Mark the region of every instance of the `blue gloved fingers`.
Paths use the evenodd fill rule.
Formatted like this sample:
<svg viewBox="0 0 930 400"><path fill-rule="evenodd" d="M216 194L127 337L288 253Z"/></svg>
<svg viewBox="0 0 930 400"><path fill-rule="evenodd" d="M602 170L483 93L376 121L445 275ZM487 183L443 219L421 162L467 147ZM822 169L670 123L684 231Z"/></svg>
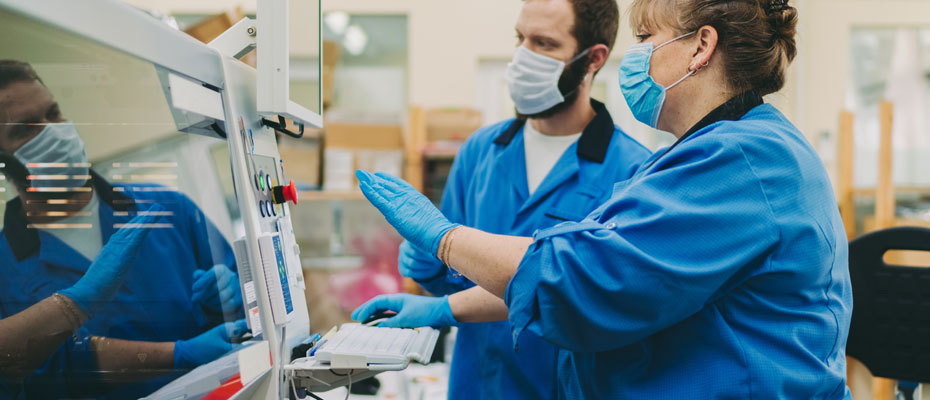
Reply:
<svg viewBox="0 0 930 400"><path fill-rule="evenodd" d="M386 212L390 207L390 201L384 196L383 192L384 188L370 180L363 181L361 175L358 180L360 180L359 187L367 199L387 217ZM357 171L357 177L360 174L368 172L362 171Z"/></svg>
<svg viewBox="0 0 930 400"><path fill-rule="evenodd" d="M416 190L408 182L394 175L382 172L376 172L374 175L393 185L393 188L402 189L411 189ZM384 185L384 182L381 184Z"/></svg>
<svg viewBox="0 0 930 400"><path fill-rule="evenodd" d="M445 271L446 267L439 259L414 246L410 242L405 240L399 247L398 262L398 270L402 276L414 279L419 281L430 280L436 278Z"/></svg>
<svg viewBox="0 0 930 400"><path fill-rule="evenodd" d="M247 323L245 319L241 319L234 322L229 322L225 324L226 330L227 335L226 336L227 341L237 337L247 331L248 329Z"/></svg>
<svg viewBox="0 0 930 400"><path fill-rule="evenodd" d="M223 312L226 313L234 311L242 306L242 300L239 294L239 288L237 284L236 286L228 286L224 288L219 292L217 301L219 302Z"/></svg>
<svg viewBox="0 0 930 400"><path fill-rule="evenodd" d="M158 204L154 204L147 210L142 210L123 227L117 230L110 238L107 243L116 242L131 247L133 255L151 228L147 225L151 224L160 217L160 212L165 210ZM127 250L123 253L129 253Z"/></svg>
<svg viewBox="0 0 930 400"><path fill-rule="evenodd" d="M87 314L92 314L98 306L108 301L115 295L142 244L151 228L149 225L159 218L160 211L164 210L160 205L156 204L149 209L140 212L123 227L114 232L107 241L84 275L74 285L58 292L69 297Z"/></svg>
<svg viewBox="0 0 930 400"><path fill-rule="evenodd" d="M413 328L425 326L441 327L454 325L458 323L453 316L448 300L448 296L438 297L417 296L408 294L387 295L380 299L372 299L377 301L373 308L377 310L387 309L397 311L397 315L389 318L379 324L380 327L395 328Z"/></svg>
<svg viewBox="0 0 930 400"><path fill-rule="evenodd" d="M218 264L213 267L217 277L217 287L221 287L220 288L229 286L232 281L236 276L229 268L229 267L223 264Z"/></svg>
<svg viewBox="0 0 930 400"><path fill-rule="evenodd" d="M377 325L378 327L387 328L412 328L404 323L404 319L398 315L388 318Z"/></svg>
<svg viewBox="0 0 930 400"><path fill-rule="evenodd" d="M433 254L438 251L438 245L444 233L458 225L448 220L427 197L399 178L386 174L374 175L366 171L359 170L355 173L359 179L359 186L365 196L385 217L388 222L406 239L410 241L413 246Z"/></svg>
<svg viewBox="0 0 930 400"><path fill-rule="evenodd" d="M192 368L210 362L234 349L241 347L240 345L231 343L232 339L244 333L248 328L245 320L241 319L234 322L229 322L218 325L191 339L176 341L174 351L174 364L176 368Z"/></svg>
<svg viewBox="0 0 930 400"><path fill-rule="evenodd" d="M387 310L394 311L399 313L403 306L403 301L398 298L404 295L380 295L373 298L357 308L352 314L351 317L353 320L361 322L367 319L372 315L378 312Z"/></svg>
<svg viewBox="0 0 930 400"><path fill-rule="evenodd" d="M235 310L241 306L241 293L239 292L238 277L229 267L223 264L218 264L207 270L196 270L194 273L194 282L192 286L193 295L191 300L196 304L200 304L213 310L226 312Z"/></svg>
<svg viewBox="0 0 930 400"><path fill-rule="evenodd" d="M412 275L416 275L416 273L412 271L416 261L413 256L413 246L406 240L404 240L399 247L398 260L398 269L401 275L405 277L412 278Z"/></svg>
<svg viewBox="0 0 930 400"><path fill-rule="evenodd" d="M192 301L195 303L203 303L211 294L215 294L215 290L210 290L215 288L217 279L216 275L212 268L209 270L194 270L194 281L192 285Z"/></svg>

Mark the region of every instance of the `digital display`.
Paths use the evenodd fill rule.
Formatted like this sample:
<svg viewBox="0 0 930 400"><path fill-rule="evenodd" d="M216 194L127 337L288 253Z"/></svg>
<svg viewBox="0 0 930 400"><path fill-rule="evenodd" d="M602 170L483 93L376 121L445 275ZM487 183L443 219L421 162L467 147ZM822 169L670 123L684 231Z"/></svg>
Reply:
<svg viewBox="0 0 930 400"><path fill-rule="evenodd" d="M284 260L284 256L280 236L276 236L272 237L278 273L282 287L284 301L287 315L293 311L293 304L292 304L287 276L287 269Z"/></svg>

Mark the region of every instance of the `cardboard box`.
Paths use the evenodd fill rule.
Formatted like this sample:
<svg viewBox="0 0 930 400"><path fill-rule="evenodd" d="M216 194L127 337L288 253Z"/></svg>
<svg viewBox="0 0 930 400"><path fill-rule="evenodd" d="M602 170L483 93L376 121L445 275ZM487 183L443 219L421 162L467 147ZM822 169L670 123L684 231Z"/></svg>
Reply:
<svg viewBox="0 0 930 400"><path fill-rule="evenodd" d="M348 192L357 190L358 184L355 174L356 170L361 169L374 172L385 172L397 176L402 176L403 170L403 150L375 150L332 148L328 147L324 153L324 190L335 192Z"/></svg>
<svg viewBox="0 0 930 400"><path fill-rule="evenodd" d="M241 7L237 7L233 10L208 17L185 29L184 32L204 43L208 43L230 28L245 16ZM257 55L254 49L239 60L255 68L257 61Z"/></svg>
<svg viewBox="0 0 930 400"><path fill-rule="evenodd" d="M282 160L283 160L286 179L292 179L300 185L306 185L316 187L321 186L322 150L319 140L305 139L294 139L283 135L279 135L278 149Z"/></svg>
<svg viewBox="0 0 930 400"><path fill-rule="evenodd" d="M375 124L326 122L324 131L325 148L361 149L374 150L393 150L404 149L403 126L392 124Z"/></svg>
<svg viewBox="0 0 930 400"><path fill-rule="evenodd" d="M473 132L482 127L483 121L482 115L480 111L468 108L443 108L427 110L425 119L426 127L426 138L428 142L441 141L465 141Z"/></svg>
<svg viewBox="0 0 930 400"><path fill-rule="evenodd" d="M351 191L357 189L357 181L354 174L356 169L387 172L399 176L403 172L404 142L402 125L349 123L330 122L325 125L324 141L325 145L324 158L324 175L323 179L324 189L328 191Z"/></svg>

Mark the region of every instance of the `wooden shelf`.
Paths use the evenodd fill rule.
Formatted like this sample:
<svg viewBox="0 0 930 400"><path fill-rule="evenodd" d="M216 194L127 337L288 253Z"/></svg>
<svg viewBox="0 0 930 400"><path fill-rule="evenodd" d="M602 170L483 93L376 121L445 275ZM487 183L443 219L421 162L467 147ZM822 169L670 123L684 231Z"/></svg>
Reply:
<svg viewBox="0 0 930 400"><path fill-rule="evenodd" d="M324 201L347 200L363 200L365 198L361 191L357 190L351 191L324 191L302 191L298 193L298 197L299 201Z"/></svg>
<svg viewBox="0 0 930 400"><path fill-rule="evenodd" d="M917 195L925 194L930 195L930 187L924 186L894 186L894 194ZM852 192L854 196L866 196L871 197L876 195L877 189L875 188L853 188Z"/></svg>

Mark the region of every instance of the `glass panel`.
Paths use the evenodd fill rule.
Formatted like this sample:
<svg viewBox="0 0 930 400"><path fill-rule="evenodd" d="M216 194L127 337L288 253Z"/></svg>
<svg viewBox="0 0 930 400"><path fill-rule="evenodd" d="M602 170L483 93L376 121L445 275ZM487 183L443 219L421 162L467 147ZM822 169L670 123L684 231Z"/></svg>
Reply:
<svg viewBox="0 0 930 400"><path fill-rule="evenodd" d="M289 24L290 34L289 38L290 52L290 99L296 103L318 114L322 114L321 94L320 21L320 0L289 0Z"/></svg>
<svg viewBox="0 0 930 400"><path fill-rule="evenodd" d="M0 39L4 62L0 62L0 159L3 169L0 233L0 362L0 397L55 398L97 397L136 398L152 392L184 371L222 355L232 345L219 337L231 334L220 324L242 318L235 262L229 242L233 234L233 217L238 215L231 191L224 141L179 132L155 65L51 27L0 10L0 23L7 31Z"/></svg>
<svg viewBox="0 0 930 400"><path fill-rule="evenodd" d="M408 58L407 17L403 15L363 15L340 12L328 12L323 16L324 60L323 75L327 82L332 82L331 87L324 87L324 103L331 107L362 119L374 116L382 118L386 115L405 115L407 111L408 93ZM332 118L351 120L349 116L338 116Z"/></svg>

